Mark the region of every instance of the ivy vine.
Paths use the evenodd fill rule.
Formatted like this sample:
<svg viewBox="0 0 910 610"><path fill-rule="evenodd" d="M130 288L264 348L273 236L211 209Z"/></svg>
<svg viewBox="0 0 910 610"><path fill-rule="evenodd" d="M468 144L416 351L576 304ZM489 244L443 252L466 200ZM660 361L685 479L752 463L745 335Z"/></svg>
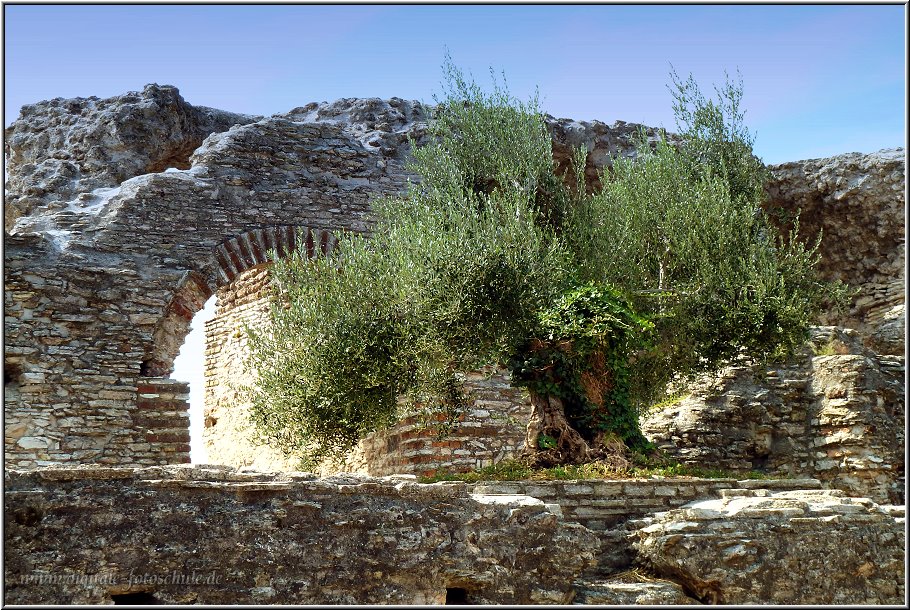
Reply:
<svg viewBox="0 0 910 610"><path fill-rule="evenodd" d="M645 450L649 445L638 426L638 415L630 396L630 360L635 352L647 346L653 324L635 312L627 300L615 289L608 285L589 283L567 292L550 308L539 313L537 332L519 347L509 361L514 385L525 386L537 395L558 397L563 403L567 420L588 442L605 432L616 433L632 450Z"/></svg>

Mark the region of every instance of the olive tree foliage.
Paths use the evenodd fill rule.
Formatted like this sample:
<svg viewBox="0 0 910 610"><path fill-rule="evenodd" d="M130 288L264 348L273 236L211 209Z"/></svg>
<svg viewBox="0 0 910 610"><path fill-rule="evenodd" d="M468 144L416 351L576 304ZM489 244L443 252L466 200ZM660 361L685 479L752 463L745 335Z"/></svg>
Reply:
<svg viewBox="0 0 910 610"><path fill-rule="evenodd" d="M555 176L551 139L535 99L517 101L497 79L488 93L446 62L446 89L430 127L430 143L414 150L410 170L420 177L403 195L374 201L375 224L369 237L343 232L336 255L308 260L303 252L274 264L271 327L250 331L252 362L259 378L252 390L252 418L263 440L316 460L345 453L368 433L389 426L407 412L415 412L444 433L466 407L460 373L493 363L508 364L514 384L528 388L532 404L526 451L536 464L598 459L617 438L636 450L648 447L638 428L637 409L662 393L672 378L714 369L746 356L761 358L783 356L806 337L809 320L832 289L814 278L815 252L795 239L779 240L760 212L764 166L754 157L739 107L742 86L728 83L716 102L703 98L693 80L672 79L682 145L640 143L635 160L617 158L593 194L583 180L585 151L577 151L573 176Z"/></svg>
<svg viewBox="0 0 910 610"><path fill-rule="evenodd" d="M544 184L555 184L550 140L533 100L526 104L514 99L497 83L489 95L450 67L447 96L437 108L431 127L432 143L414 150L410 170L421 177L404 195L372 202L375 221L370 237L343 232L335 257L309 260L301 252L273 265L273 284L276 291L271 328L251 332L252 359L259 378L253 390L252 418L263 438L284 449L303 452L314 459L344 453L368 432L388 426L405 412L414 410L443 429L457 418L465 404L459 373L505 358L532 332L538 313L565 291L572 269L571 255L546 222L535 202Z"/></svg>
<svg viewBox="0 0 910 610"><path fill-rule="evenodd" d="M568 230L583 278L622 286L638 310L655 324L655 338L650 348L636 353L633 366L634 392L639 409L664 395L668 383L739 362L783 359L806 339L810 322L822 308L843 302L845 285L820 281L815 274L818 243L806 245L795 232L781 237L761 209L768 172L752 151L753 137L743 124L742 83L729 81L716 90L717 100L706 99L691 76L684 81L672 72L672 91L679 138L676 145L664 138L651 147L641 134L635 159L616 158L598 190L581 205L573 207Z"/></svg>

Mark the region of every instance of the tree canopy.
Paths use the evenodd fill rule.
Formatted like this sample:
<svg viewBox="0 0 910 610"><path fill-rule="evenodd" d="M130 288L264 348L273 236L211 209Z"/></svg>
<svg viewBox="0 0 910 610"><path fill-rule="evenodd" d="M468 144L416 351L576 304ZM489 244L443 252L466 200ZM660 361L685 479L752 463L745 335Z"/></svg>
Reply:
<svg viewBox="0 0 910 610"><path fill-rule="evenodd" d="M680 137L651 144L641 135L635 159L614 158L595 191L584 180L585 150L578 150L571 172L556 176L551 139L536 100L517 101L496 78L489 93L446 62L446 92L436 107L428 145L414 148L410 170L420 178L401 195L374 201L375 224L369 237L344 232L335 255L309 260L303 252L274 263L271 327L251 330L252 361L259 378L253 390L252 418L262 437L279 447L318 459L347 452L366 434L391 425L406 412L415 412L444 433L466 407L461 374L492 362L509 366L513 385L527 387L533 404L525 457L539 464L596 460L617 437L634 450L648 448L638 426L638 410L663 393L669 382L741 360L783 357L805 339L811 318L838 289L815 278L816 253L793 236L778 237L761 211L766 169L752 153L752 137L742 124L741 83L727 83L712 101L704 97L693 80L673 76L673 96Z"/></svg>

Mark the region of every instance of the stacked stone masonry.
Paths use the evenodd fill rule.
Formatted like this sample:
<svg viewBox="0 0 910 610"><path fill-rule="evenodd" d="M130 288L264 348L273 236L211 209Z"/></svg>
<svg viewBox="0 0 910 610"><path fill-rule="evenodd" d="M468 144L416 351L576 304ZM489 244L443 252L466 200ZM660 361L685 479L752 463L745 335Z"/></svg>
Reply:
<svg viewBox="0 0 910 610"><path fill-rule="evenodd" d="M725 370L721 375L707 377L690 387L691 393L676 403L645 415L641 429L663 452L688 465L745 474L753 470L776 476L813 476L852 495L866 496L885 503L904 503L905 477L905 369L903 357L877 355L863 347L855 331L830 327L814 327L812 340L802 354L787 364L771 367L738 367Z"/></svg>
<svg viewBox="0 0 910 610"><path fill-rule="evenodd" d="M8 465L26 468L54 463L163 464L185 461L185 454L173 438L173 420L143 413L140 387L157 384L168 376L193 316L211 296L269 260L264 250L298 247L289 228L311 227L319 244L342 231L369 232L371 199L404 191L410 179L405 167L411 139L425 141L428 109L408 100L349 99L304 106L278 116L250 117L189 105L173 87L149 85L142 91L108 99L53 100L25 107L19 119L6 130L5 303L5 454ZM878 353L897 354L903 352L903 150L791 163L772 167L771 209L784 221L793 210L802 209L807 237L823 229L823 269L863 290L838 323L856 328L864 343ZM617 122L611 126L546 117L557 161L564 164L572 147L583 144L590 150L588 173L593 179L613 154L632 155L631 137L642 126ZM428 439L411 439L406 425L367 442L363 449L373 457L398 444L399 454L365 458L379 470L432 468L423 458ZM480 448L468 437L445 449L440 466L462 468L506 455L513 437L503 432L499 445ZM504 377L479 389L494 395L489 410L481 405L465 422L479 431L490 424L498 407L507 422L522 400L509 407ZM246 313L223 306L222 335L230 336L229 317L254 316L252 300ZM223 393L209 409L222 409L212 420L224 424L230 399ZM829 437L837 437L833 419Z"/></svg>
<svg viewBox="0 0 910 610"><path fill-rule="evenodd" d="M903 355L905 343L905 214L906 196L905 153L904 149L889 149L866 155L853 153L828 158L785 163L772 167L773 179L768 188L768 210L784 232L791 230L793 213L799 212L799 232L810 244L821 234L819 271L824 278L841 280L859 291L846 311L832 311L824 316L821 323L851 327L860 331L866 345L883 354Z"/></svg>
<svg viewBox="0 0 910 610"><path fill-rule="evenodd" d="M146 468L53 468L5 473L5 602L23 604L93 604L137 600L141 603L216 604L444 604L448 592L459 591L469 603L512 604L568 603L574 595L573 579L596 560L597 536L578 524L563 522L540 501L526 496L506 497L470 493L464 484L420 485L407 480L343 477L319 479L308 473L271 474L241 473L228 469L169 467Z"/></svg>
<svg viewBox="0 0 910 610"><path fill-rule="evenodd" d="M880 506L866 498L848 498L840 490L797 490L783 491L722 489L720 498L693 502L677 510L656 514L634 523L632 537L637 564L670 578L699 600L713 604L807 604L818 605L885 604L906 605L905 538L905 507Z"/></svg>
<svg viewBox="0 0 910 610"><path fill-rule="evenodd" d="M822 490L816 480L695 480L671 479L417 484L407 474L382 478L348 475L318 479L310 473L258 473L213 466L127 468L82 466L5 472L5 594L7 603L212 603L216 604L437 603L449 602L531 604L603 601L607 595L618 603L663 602L900 604L903 600L903 507L881 506L865 498L845 498L842 491ZM648 587L617 586L615 579L632 568L651 570Z"/></svg>
<svg viewBox="0 0 910 610"><path fill-rule="evenodd" d="M365 438L339 468L344 471L380 476L398 473L420 475L438 474L442 471L463 472L491 465L516 456L524 446L526 426L531 404L524 391L511 387L508 372L491 369L466 375L465 389L470 399L470 407L459 419L457 428L444 438L438 439L434 428L421 426L416 416L406 416L388 430L375 433Z"/></svg>

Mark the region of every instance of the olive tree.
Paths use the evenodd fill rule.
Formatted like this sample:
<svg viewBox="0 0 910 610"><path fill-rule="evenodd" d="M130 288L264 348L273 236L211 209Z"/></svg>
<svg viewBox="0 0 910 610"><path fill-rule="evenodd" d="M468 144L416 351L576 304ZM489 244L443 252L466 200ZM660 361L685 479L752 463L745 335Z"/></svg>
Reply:
<svg viewBox="0 0 910 610"><path fill-rule="evenodd" d="M528 389L532 408L524 456L534 464L579 463L604 457L618 443L640 451L649 447L638 427L638 408L659 394L674 377L714 369L744 357L761 358L785 355L805 337L810 319L831 289L814 278L815 252L794 239L779 240L760 212L764 167L754 156L739 113L740 86L719 90L720 102L705 100L691 79L684 82L674 76L676 112L681 124L679 145L641 143L635 160L615 159L594 193L584 181L585 150L577 151L572 175L556 176L551 139L535 99L518 101L494 77L492 91L485 91L447 62L445 94L436 107L428 145L414 148L410 168L419 178L402 195L373 202L375 221L370 237L343 232L335 255L309 260L302 252L273 265L274 298L270 327L251 331L252 360L259 377L253 391L252 416L260 435L277 446L316 458L345 453L365 435L393 424L405 412L415 412L444 435L466 407L461 373L495 362L510 367L513 384Z"/></svg>

